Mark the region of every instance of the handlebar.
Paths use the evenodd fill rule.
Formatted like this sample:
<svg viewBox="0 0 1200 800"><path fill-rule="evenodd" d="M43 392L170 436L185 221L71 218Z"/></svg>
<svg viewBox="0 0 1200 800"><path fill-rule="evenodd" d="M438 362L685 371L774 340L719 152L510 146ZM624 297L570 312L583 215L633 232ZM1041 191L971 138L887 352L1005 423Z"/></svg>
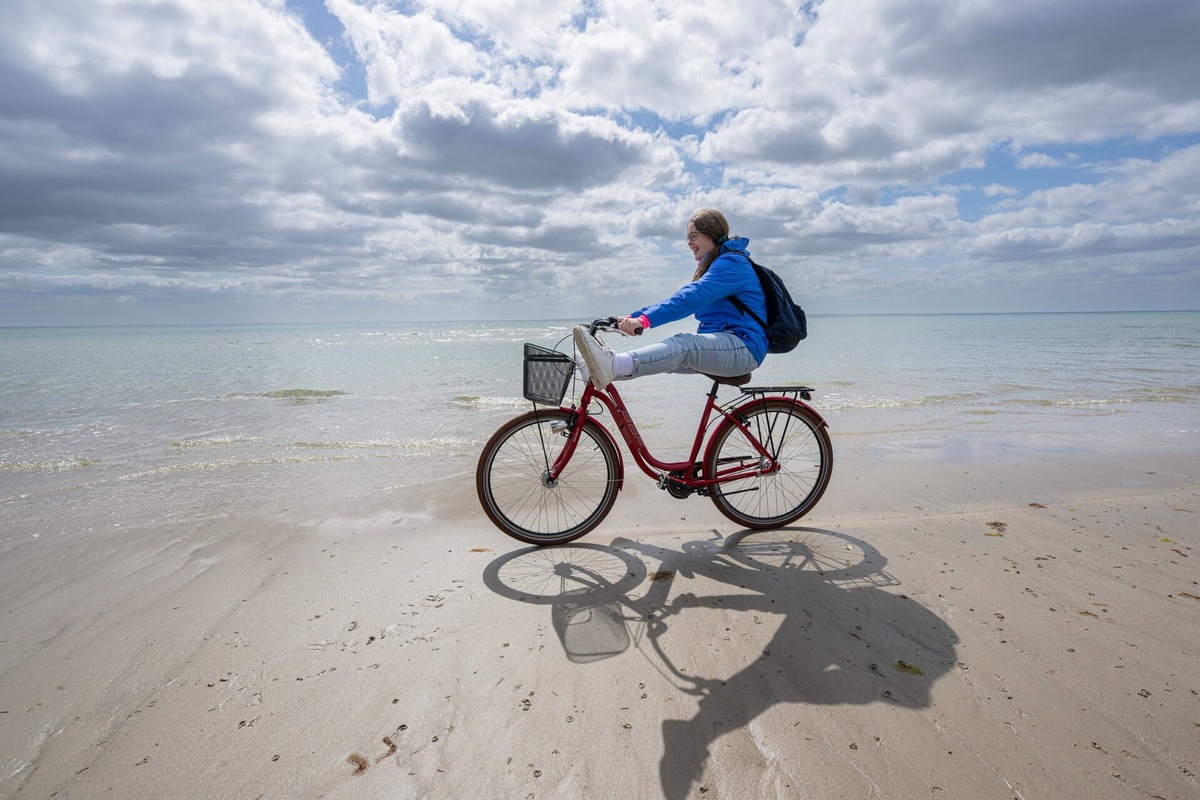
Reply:
<svg viewBox="0 0 1200 800"><path fill-rule="evenodd" d="M594 335L598 330L613 331L626 335L618 326L621 318L614 316L608 316L608 317L596 319L588 326L589 334ZM644 331L644 327L639 324L635 330L634 335L640 336Z"/></svg>

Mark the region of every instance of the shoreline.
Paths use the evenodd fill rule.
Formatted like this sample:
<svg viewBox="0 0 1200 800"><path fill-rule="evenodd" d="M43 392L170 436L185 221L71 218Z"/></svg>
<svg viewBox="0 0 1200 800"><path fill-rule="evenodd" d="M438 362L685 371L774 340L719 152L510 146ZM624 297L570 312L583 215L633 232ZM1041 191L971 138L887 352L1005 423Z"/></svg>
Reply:
<svg viewBox="0 0 1200 800"><path fill-rule="evenodd" d="M456 798L490 787L500 796L923 796L992 798L1190 796L1199 790L1200 685L1192 668L1200 652L1200 458L1186 447L1107 454L1047 450L997 462L886 461L866 442L845 447L828 492L811 516L779 533L741 533L701 497L676 502L633 473L601 528L570 547L532 551L488 524L463 477L263 512L6 543L0 577L6 628L0 648L0 797L153 796ZM554 565L573 564L613 584L602 590L557 580Z"/></svg>

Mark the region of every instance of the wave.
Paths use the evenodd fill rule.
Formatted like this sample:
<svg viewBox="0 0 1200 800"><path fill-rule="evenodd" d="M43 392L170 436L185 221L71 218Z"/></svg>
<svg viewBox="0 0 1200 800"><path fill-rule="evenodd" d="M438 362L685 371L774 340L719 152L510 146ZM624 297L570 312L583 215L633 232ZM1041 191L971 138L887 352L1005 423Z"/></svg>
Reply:
<svg viewBox="0 0 1200 800"><path fill-rule="evenodd" d="M216 436L197 439L179 440L171 443L172 448L193 448L229 445L247 444L259 441L258 437L228 436Z"/></svg>
<svg viewBox="0 0 1200 800"><path fill-rule="evenodd" d="M0 461L0 470L14 472L53 473L65 472L77 469L84 468L98 464L96 460L84 458L76 459L60 459L44 461L36 460L18 460Z"/></svg>
<svg viewBox="0 0 1200 800"><path fill-rule="evenodd" d="M834 393L820 395L816 404L819 408L839 411L888 409L897 410L956 404L964 405L987 399L989 395L977 392L954 393L905 398L876 395L872 396L844 397Z"/></svg>
<svg viewBox="0 0 1200 800"><path fill-rule="evenodd" d="M1063 398L1059 399L1043 399L1032 402L1043 407L1061 407L1065 408L1080 407L1091 408L1116 405L1128 405L1137 401L1127 398ZM1019 400L1015 402L1029 402Z"/></svg>
<svg viewBox="0 0 1200 800"><path fill-rule="evenodd" d="M316 450L399 450L403 451L422 450L436 451L440 449L451 449L478 446L479 440L460 437L435 437L392 440L341 441L299 441L279 446Z"/></svg>
<svg viewBox="0 0 1200 800"><path fill-rule="evenodd" d="M240 392L232 392L222 395L221 399L225 400L243 398L258 398L286 400L297 403L321 402L336 397L343 396L348 393L340 390L326 390L295 388L256 393Z"/></svg>
<svg viewBox="0 0 1200 800"><path fill-rule="evenodd" d="M996 410L1026 407L1053 408L1094 408L1148 404L1196 403L1200 398L1200 391L1193 387L1164 387L1157 389L1132 390L1125 396L1105 396L1100 394L1092 396L1042 397L1000 392L995 393L975 392L937 394L912 397L898 397L882 395L847 396L836 392L817 395L816 406L824 410L841 411L880 410L905 410L936 407L959 406L972 413L989 413Z"/></svg>
<svg viewBox="0 0 1200 800"><path fill-rule="evenodd" d="M462 395L452 398L451 402L458 407L472 410L527 409L531 406L531 402L521 397L508 396L504 397L489 397L470 395Z"/></svg>
<svg viewBox="0 0 1200 800"><path fill-rule="evenodd" d="M347 393L337 390L325 390L303 389L297 389L278 390L264 393L258 396L274 399L304 400L317 399L326 399L332 397L341 396Z"/></svg>
<svg viewBox="0 0 1200 800"><path fill-rule="evenodd" d="M419 464L418 458L435 457L439 469L459 458L473 460L483 440L464 437L437 437L426 439L401 440L389 443L351 442L277 444L275 452L239 458L221 458L153 465L118 473L88 473L85 477L59 485L45 485L13 495L0 495L0 504L136 482L164 477L242 469L248 467L278 467L395 460L399 463ZM54 468L60 465L65 469L75 466L103 465L99 462L80 461L76 462L0 462L0 469L18 468L24 471L60 471Z"/></svg>

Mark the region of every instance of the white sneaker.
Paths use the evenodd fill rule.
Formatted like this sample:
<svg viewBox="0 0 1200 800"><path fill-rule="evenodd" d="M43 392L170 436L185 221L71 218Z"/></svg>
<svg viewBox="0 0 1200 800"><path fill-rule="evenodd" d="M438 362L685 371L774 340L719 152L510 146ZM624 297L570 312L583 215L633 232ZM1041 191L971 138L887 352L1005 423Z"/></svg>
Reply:
<svg viewBox="0 0 1200 800"><path fill-rule="evenodd" d="M590 382L590 372L586 362L581 354L575 354L575 362L581 378L585 382Z"/></svg>
<svg viewBox="0 0 1200 800"><path fill-rule="evenodd" d="M583 326L576 326L573 331L574 341L588 368L592 384L598 389L605 389L613 380L614 375L613 366L613 351L605 347L593 336L587 333Z"/></svg>

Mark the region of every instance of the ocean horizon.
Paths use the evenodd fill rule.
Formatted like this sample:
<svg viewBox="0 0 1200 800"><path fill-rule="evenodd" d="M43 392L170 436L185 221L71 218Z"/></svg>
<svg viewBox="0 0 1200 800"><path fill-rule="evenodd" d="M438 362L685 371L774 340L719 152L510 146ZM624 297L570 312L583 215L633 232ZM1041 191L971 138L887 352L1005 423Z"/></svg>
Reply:
<svg viewBox="0 0 1200 800"><path fill-rule="evenodd" d="M39 324L7 325L0 323L0 330L82 329L212 327L265 326L322 326L397 325L437 323L441 324L494 323L529 323L528 317L483 317L471 318L425 320L419 319L346 319L315 321L250 321L164 322L84 324ZM1038 316L1157 314L1189 314L1200 313L1200 308L1174 309L1070 310L980 311L904 312L811 312L806 309L806 315L811 318L933 317L976 316ZM565 318L547 318L543 321L577 324L580 320Z"/></svg>

